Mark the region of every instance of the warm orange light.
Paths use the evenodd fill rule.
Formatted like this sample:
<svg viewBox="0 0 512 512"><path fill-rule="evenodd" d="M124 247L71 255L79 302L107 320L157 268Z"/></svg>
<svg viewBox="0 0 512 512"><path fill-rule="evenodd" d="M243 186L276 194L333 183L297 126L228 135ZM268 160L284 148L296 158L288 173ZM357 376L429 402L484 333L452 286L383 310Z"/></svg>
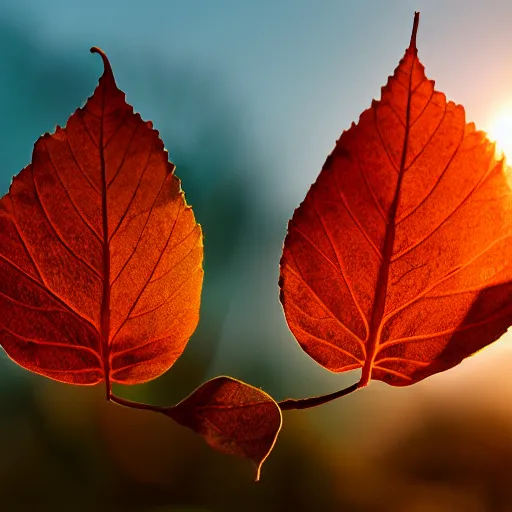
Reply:
<svg viewBox="0 0 512 512"><path fill-rule="evenodd" d="M508 162L512 162L512 103L499 112L493 121L488 131L489 138L496 142L496 149L498 156L506 155Z"/></svg>

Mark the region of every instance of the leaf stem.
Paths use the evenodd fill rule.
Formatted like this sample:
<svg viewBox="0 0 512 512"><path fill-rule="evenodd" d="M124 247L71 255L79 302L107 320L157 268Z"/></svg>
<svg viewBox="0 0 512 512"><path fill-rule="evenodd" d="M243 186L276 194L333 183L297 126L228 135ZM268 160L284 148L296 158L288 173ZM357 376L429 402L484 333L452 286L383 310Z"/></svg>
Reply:
<svg viewBox="0 0 512 512"><path fill-rule="evenodd" d="M358 382L348 387L333 393L325 395L301 399L288 399L278 402L278 405L282 411L286 410L309 409L324 404L347 395L357 390L358 388Z"/></svg>
<svg viewBox="0 0 512 512"><path fill-rule="evenodd" d="M149 410L155 412L164 412L168 407L159 406L147 404L139 402L128 400L117 396L111 393L109 397L110 401L122 406L130 408L145 410Z"/></svg>
<svg viewBox="0 0 512 512"><path fill-rule="evenodd" d="M348 387L330 394L300 399L286 399L276 403L282 411L287 410L295 410L313 408L350 394L358 389L358 382ZM119 397L111 393L108 399L112 402L125 407L143 410L149 410L155 412L159 412L168 415L170 407L153 405L133 401Z"/></svg>

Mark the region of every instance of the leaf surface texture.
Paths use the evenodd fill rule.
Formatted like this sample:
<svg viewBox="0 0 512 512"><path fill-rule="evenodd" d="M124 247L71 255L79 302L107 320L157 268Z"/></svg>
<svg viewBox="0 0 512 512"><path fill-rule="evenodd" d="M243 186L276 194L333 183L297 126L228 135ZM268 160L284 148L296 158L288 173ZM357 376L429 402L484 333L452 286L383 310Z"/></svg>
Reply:
<svg viewBox="0 0 512 512"><path fill-rule="evenodd" d="M361 387L373 378L398 386L409 385L458 364L465 358L499 338L512 322L512 197L504 171L504 162L495 160L494 145L472 124L467 124L463 107L447 101L445 95L435 90L433 81L427 79L417 55L414 39L380 96L340 138L318 177L290 221L282 255L280 277L281 299L288 325L303 349L322 366L336 373L362 368Z"/></svg>
<svg viewBox="0 0 512 512"><path fill-rule="evenodd" d="M197 324L203 274L202 265L203 248L201 230L184 198L179 181L157 132L126 103L124 94L117 88L108 59L100 50L93 49L101 54L106 69L92 97L70 117L65 127L44 135L35 144L31 163L15 177L8 193L0 202L0 343L13 360L29 370L63 382L88 385L104 381L132 384L151 380L166 371L180 355Z"/></svg>
<svg viewBox="0 0 512 512"><path fill-rule="evenodd" d="M229 377L217 377L205 383L177 405L168 409L166 414L179 423L202 435L206 442L213 448L223 453L245 457L251 459L257 467L256 480L259 479L261 467L274 446L282 424L281 410L275 401L266 393L259 389Z"/></svg>

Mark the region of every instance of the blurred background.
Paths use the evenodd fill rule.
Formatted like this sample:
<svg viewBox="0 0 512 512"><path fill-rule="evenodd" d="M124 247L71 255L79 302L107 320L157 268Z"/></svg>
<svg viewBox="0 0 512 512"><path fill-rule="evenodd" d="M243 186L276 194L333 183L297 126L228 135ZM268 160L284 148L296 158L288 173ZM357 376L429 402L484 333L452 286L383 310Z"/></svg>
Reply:
<svg viewBox="0 0 512 512"><path fill-rule="evenodd" d="M288 219L313 182L338 137L376 97L408 46L414 11L421 11L418 45L420 58L438 90L466 108L467 118L483 130L512 98L512 4L498 0L400 0L392 1L293 0L242 2L236 0L0 1L0 156L0 195L7 192L12 176L29 163L33 144L42 133L53 130L90 96L102 71L101 59L88 53L93 44L102 47L110 58L119 87L126 92L129 103L159 130L205 235L205 277L200 324L181 359L166 375L146 385L115 389L120 396L157 404L173 404L212 376L227 374L262 388L278 399L328 393L358 381L358 372L337 375L327 372L304 354L288 330L278 298L279 259ZM453 370L400 390L375 381L362 391L314 410L284 412L284 427L274 451L264 465L261 482L253 483L254 472L249 462L212 452L200 437L153 413L126 409L104 402L104 389L68 386L28 373L0 354L0 511L130 511L167 512L324 510L421 512L430 511L512 511L512 338L507 336Z"/></svg>

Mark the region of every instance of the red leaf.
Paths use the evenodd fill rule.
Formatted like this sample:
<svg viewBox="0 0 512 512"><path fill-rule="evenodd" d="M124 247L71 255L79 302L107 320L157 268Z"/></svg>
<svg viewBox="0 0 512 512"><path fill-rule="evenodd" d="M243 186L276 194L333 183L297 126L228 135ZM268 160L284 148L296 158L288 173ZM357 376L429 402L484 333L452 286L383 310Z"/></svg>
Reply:
<svg viewBox="0 0 512 512"><path fill-rule="evenodd" d="M202 236L191 209L186 203L162 142L150 122L144 122L125 101L123 93L116 86L109 62L101 50L94 49L104 59L105 71L92 97L70 117L64 129L58 127L53 135L45 134L35 144L31 163L13 181L9 192L0 202L0 343L15 362L32 371L60 381L76 384L94 384L105 380L109 391L111 381L130 384L148 381L165 372L181 354L198 321L202 276Z"/></svg>
<svg viewBox="0 0 512 512"><path fill-rule="evenodd" d="M398 386L408 385L458 364L465 358L499 338L512 322L512 211L511 194L504 172L504 163L495 161L494 146L471 124L466 124L464 108L447 101L443 94L434 90L434 82L426 79L415 45L418 18L416 14L411 45L382 92L381 98L361 115L358 123L342 134L316 181L290 221L282 255L280 281L282 302L289 327L304 350L321 365L335 373L362 367L361 387L373 378Z"/></svg>
<svg viewBox="0 0 512 512"><path fill-rule="evenodd" d="M275 401L267 394L259 389L229 377L217 377L205 383L177 405L166 409L165 413L179 423L202 435L210 446L223 453L250 458L257 466L256 480L259 480L261 467L273 448L282 424L281 410Z"/></svg>

